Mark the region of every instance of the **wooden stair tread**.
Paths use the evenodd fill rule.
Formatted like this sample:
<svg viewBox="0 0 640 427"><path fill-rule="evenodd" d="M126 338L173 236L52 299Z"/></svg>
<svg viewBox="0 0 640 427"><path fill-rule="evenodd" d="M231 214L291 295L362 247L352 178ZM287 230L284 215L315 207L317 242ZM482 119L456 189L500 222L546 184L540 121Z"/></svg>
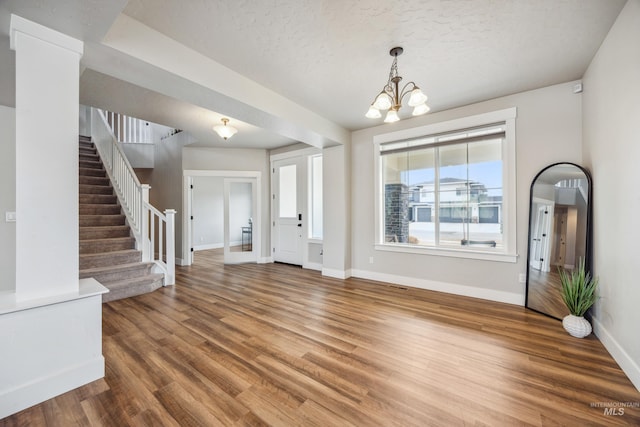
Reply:
<svg viewBox="0 0 640 427"><path fill-rule="evenodd" d="M145 284L154 281L158 280L162 280L165 276L161 273L150 273L144 276L143 276L109 282L106 282L105 286L107 286L110 290L115 289L121 288L132 285L139 284Z"/></svg>
<svg viewBox="0 0 640 427"><path fill-rule="evenodd" d="M115 254L125 254L138 253L139 251L135 249L127 249L123 250L120 250L108 252L102 252L94 253L80 254L80 258L90 258L103 256Z"/></svg>
<svg viewBox="0 0 640 427"><path fill-rule="evenodd" d="M122 230L126 229L128 230L131 228L127 225L93 225L91 226L81 226L79 227L83 230L103 230L107 229Z"/></svg>
<svg viewBox="0 0 640 427"><path fill-rule="evenodd" d="M153 262L138 262L134 263L121 264L112 266L95 267L81 270L80 269L80 273L84 278L88 277L92 277L88 274L96 274L106 272L113 272L117 271L119 272L133 270L140 270L147 269L151 268L154 264Z"/></svg>
<svg viewBox="0 0 640 427"><path fill-rule="evenodd" d="M107 302L119 299L140 295L154 291L162 287L165 275L153 273L146 276L142 277L118 281L101 283L110 290L110 291L102 296L102 301Z"/></svg>

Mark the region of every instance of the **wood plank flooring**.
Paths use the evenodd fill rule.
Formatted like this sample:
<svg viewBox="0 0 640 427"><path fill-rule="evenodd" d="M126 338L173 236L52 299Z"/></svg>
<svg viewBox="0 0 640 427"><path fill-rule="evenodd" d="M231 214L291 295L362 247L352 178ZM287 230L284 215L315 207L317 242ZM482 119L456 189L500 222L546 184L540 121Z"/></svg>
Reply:
<svg viewBox="0 0 640 427"><path fill-rule="evenodd" d="M625 408L623 415L605 415L603 407L591 407L602 402L640 402L640 395L594 336L580 340L566 334L558 321L520 307L355 279L343 281L321 277L319 273L281 264L223 266L219 250L198 252L194 266L177 269L177 285L148 294L103 304L103 352L107 362L105 378L1 420L0 426L263 426L455 426L460 425L493 426L531 425L535 426L640 425L640 407Z"/></svg>
<svg viewBox="0 0 640 427"><path fill-rule="evenodd" d="M556 269L555 265L550 272L543 272L530 268L529 271L529 282L527 306L532 309L549 315L558 319L565 317L569 312L562 298L562 286L560 276Z"/></svg>

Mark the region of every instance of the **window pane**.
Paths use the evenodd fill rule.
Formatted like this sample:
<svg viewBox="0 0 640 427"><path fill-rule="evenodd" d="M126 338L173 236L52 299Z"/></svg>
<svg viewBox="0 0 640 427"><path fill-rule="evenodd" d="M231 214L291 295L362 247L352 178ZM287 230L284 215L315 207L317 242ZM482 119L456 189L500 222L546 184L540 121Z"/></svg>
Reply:
<svg viewBox="0 0 640 427"><path fill-rule="evenodd" d="M423 145L411 149L413 141L385 144L381 149L381 168L382 188L381 201L384 197L384 242L469 249L484 247L503 247L503 179L504 168L502 156L504 139L501 135L492 139L464 142L455 140L477 135L486 135L495 131L494 127L430 137L435 142L442 142L449 138L450 144L431 147ZM403 152L393 150L407 149ZM420 139L421 145L426 143Z"/></svg>
<svg viewBox="0 0 640 427"><path fill-rule="evenodd" d="M417 222L417 213L420 212L421 218L425 217L424 208L431 209L435 200L433 194L435 173L434 148L429 148L407 152L390 154L382 156L383 186L385 206L384 215L384 242L408 243L425 245L434 243L434 228L432 222Z"/></svg>
<svg viewBox="0 0 640 427"><path fill-rule="evenodd" d="M297 189L296 185L297 181L296 176L296 165L288 165L279 167L279 216L282 218L293 218L297 217Z"/></svg>
<svg viewBox="0 0 640 427"><path fill-rule="evenodd" d="M468 145L469 171L469 179L473 189L470 195L470 203L473 210L469 227L469 242L471 246L486 247L502 247L503 242L502 231L502 201L503 195L502 186L502 139L474 143Z"/></svg>

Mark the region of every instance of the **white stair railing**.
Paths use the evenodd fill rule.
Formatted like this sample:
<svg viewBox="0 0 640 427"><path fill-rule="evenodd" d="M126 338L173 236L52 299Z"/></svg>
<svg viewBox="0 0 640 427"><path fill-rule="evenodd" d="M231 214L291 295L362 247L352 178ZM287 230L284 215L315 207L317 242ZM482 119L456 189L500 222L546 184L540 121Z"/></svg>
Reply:
<svg viewBox="0 0 640 427"><path fill-rule="evenodd" d="M140 183L134 171L123 152L102 110L92 108L92 128L91 135L134 235L136 242L136 246L142 253L142 261L147 262L154 262L163 272L165 276L164 285L175 285L175 209L166 209L163 214L149 203L149 185Z"/></svg>
<svg viewBox="0 0 640 427"><path fill-rule="evenodd" d="M149 122L121 114L108 111L103 111L107 123L118 142L125 143L153 143L151 129Z"/></svg>

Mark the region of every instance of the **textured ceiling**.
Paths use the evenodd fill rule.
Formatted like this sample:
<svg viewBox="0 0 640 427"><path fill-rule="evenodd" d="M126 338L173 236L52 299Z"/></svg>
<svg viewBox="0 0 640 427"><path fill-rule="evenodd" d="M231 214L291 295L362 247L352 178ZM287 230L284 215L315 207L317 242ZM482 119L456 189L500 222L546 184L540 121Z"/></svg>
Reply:
<svg viewBox="0 0 640 427"><path fill-rule="evenodd" d="M388 50L401 45L405 52L399 59L399 71L405 82L413 80L427 93L433 112L580 78L624 5L625 0L397 0L392 2L387 0L149 0L0 0L0 104L12 105L14 89L14 53L8 50L8 16L13 13L86 41L83 65L97 65L82 80L82 98L115 109L129 93L136 93L148 102L130 103L128 113L142 117L163 117L164 124L182 127L202 136L202 144L221 145L211 133L205 132L221 114L230 114L232 119L240 119L242 102L238 101L233 107L238 116L215 109L214 93L203 87L202 98L211 102L195 102L159 82L182 82L183 77L167 78L167 72L102 43L102 37L111 33L118 14L122 13L207 58L298 104L301 110L310 111L351 131L380 124L382 119L372 121L363 117L368 105L386 82L391 61ZM264 139L264 148L289 144L296 140L291 131L280 133L277 125L266 131L259 130L268 121L263 118L246 124L246 146L259 146ZM305 125L294 116L282 118L273 115L270 121L289 120L287 127L299 129ZM199 82L182 85L190 89L192 99ZM152 73L147 80L156 82L155 86L145 84L144 73ZM149 107L155 100L164 109ZM411 114L406 107L400 116ZM255 111L243 117L256 117ZM238 134L237 143L244 144Z"/></svg>
<svg viewBox="0 0 640 427"><path fill-rule="evenodd" d="M624 4L624 0L402 0L392 2L385 0L285 0L258 2L251 0L217 1L131 0L123 13L349 129L357 129L373 125L363 115L372 99L386 82L391 59L388 50L397 45L404 47L405 52L399 59L399 70L405 81L414 80L429 96L432 110L441 110L580 78Z"/></svg>

